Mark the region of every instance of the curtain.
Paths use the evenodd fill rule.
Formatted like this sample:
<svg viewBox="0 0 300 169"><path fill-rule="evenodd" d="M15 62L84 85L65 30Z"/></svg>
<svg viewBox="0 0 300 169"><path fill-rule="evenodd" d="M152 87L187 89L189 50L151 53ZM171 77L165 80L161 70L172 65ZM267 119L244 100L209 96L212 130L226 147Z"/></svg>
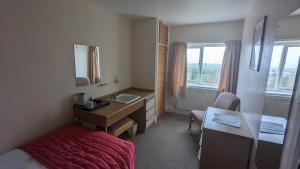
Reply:
<svg viewBox="0 0 300 169"><path fill-rule="evenodd" d="M100 81L100 70L99 53L99 48L97 47L90 47L90 83L92 84L99 83Z"/></svg>
<svg viewBox="0 0 300 169"><path fill-rule="evenodd" d="M241 47L241 41L239 40L231 40L225 42L226 46L225 52L224 54L223 61L221 69L220 80L218 89L218 93L223 92L230 92L236 94L237 82L239 66L240 53Z"/></svg>
<svg viewBox="0 0 300 169"><path fill-rule="evenodd" d="M174 62L172 71L171 90L171 94L177 97L179 96L183 98L186 86L187 66L187 43L183 42L175 42L173 45L173 56Z"/></svg>

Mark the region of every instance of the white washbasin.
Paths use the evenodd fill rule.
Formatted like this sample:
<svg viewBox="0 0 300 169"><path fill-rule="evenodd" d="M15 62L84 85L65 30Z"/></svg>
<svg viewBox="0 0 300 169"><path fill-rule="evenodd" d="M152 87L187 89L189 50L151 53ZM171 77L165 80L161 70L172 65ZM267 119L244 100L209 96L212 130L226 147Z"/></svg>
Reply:
<svg viewBox="0 0 300 169"><path fill-rule="evenodd" d="M140 98L142 97L140 96L129 94L121 94L116 96L115 96L108 99L108 100L120 103L123 103L128 104L133 102L139 99Z"/></svg>

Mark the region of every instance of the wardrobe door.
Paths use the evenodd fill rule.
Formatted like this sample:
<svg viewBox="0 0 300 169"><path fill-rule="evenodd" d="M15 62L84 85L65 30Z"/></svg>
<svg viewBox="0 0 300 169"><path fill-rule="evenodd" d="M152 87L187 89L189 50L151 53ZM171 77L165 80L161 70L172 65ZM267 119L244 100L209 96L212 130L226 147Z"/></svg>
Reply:
<svg viewBox="0 0 300 169"><path fill-rule="evenodd" d="M159 48L157 60L157 84L156 88L157 92L157 103L156 101L157 109L157 117L161 116L165 111L166 90L166 75L167 65L168 45L168 39L169 29L168 25L160 21L159 24Z"/></svg>
<svg viewBox="0 0 300 169"><path fill-rule="evenodd" d="M168 50L167 46L165 46L159 45L158 64L157 69L158 67L157 74L157 115L158 117L163 113L165 112L165 102L166 84L166 72L167 54L167 50Z"/></svg>

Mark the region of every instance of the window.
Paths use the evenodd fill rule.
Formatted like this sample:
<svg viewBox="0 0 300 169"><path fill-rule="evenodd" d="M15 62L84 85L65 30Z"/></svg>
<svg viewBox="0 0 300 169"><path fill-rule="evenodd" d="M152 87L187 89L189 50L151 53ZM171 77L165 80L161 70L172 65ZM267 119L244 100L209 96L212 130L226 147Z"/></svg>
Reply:
<svg viewBox="0 0 300 169"><path fill-rule="evenodd" d="M225 44L207 44L205 45L189 45L188 49L187 50L187 81L189 85L199 85L211 87L215 87L219 84L220 74L225 48Z"/></svg>
<svg viewBox="0 0 300 169"><path fill-rule="evenodd" d="M269 91L280 92L291 93L293 89L294 82L295 80L298 63L300 55L300 43L284 42L277 42L273 48L273 51L271 65L268 79L267 90Z"/></svg>
<svg viewBox="0 0 300 169"><path fill-rule="evenodd" d="M269 74L268 83L268 89L275 89L277 84L277 80L279 76L279 67L281 59L281 58L283 47L282 45L278 45L273 47L273 53L271 62L271 66Z"/></svg>

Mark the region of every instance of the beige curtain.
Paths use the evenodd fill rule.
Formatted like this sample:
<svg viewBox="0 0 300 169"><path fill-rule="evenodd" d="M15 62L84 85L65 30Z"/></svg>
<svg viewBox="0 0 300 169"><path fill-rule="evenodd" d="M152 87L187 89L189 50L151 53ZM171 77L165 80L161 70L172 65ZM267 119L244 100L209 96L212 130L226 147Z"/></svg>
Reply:
<svg viewBox="0 0 300 169"><path fill-rule="evenodd" d="M226 47L224 55L223 60L221 71L220 80L218 89L218 93L223 92L230 92L235 94L236 92L237 82L239 66L240 53L241 47L241 41L239 40L229 40L231 41L226 41Z"/></svg>
<svg viewBox="0 0 300 169"><path fill-rule="evenodd" d="M187 66L187 55L186 57L187 51L187 43L183 42L175 42L173 45L173 57L174 61L172 74L171 89L171 94L172 94L177 97L179 96L183 97L184 95L185 90L186 86Z"/></svg>
<svg viewBox="0 0 300 169"><path fill-rule="evenodd" d="M101 82L100 81L100 70L99 53L99 48L97 47L90 47L90 83L92 84Z"/></svg>

